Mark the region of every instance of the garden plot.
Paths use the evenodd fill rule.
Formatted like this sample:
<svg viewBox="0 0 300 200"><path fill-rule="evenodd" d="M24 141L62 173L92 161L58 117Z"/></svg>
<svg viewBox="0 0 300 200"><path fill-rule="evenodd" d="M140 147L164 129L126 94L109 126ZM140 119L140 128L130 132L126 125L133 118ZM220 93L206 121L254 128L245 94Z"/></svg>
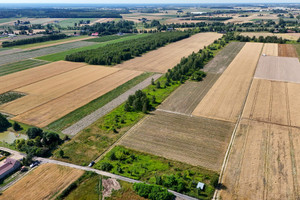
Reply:
<svg viewBox="0 0 300 200"><path fill-rule="evenodd" d="M140 57L135 58L115 66L117 67L127 69L144 71L165 73L169 69L173 67L180 62L181 58L189 55L193 52L197 52L205 46L211 44L215 40L221 37L223 35L216 33L200 33L190 37L186 39L181 40L165 46L153 51L149 52L145 54Z"/></svg>
<svg viewBox="0 0 300 200"><path fill-rule="evenodd" d="M208 73L206 77L202 81L198 82L189 81L184 84L181 86L175 91L160 105L159 109L175 112L187 114L191 114L196 107L220 76L221 75L217 74Z"/></svg>
<svg viewBox="0 0 300 200"><path fill-rule="evenodd" d="M269 56L261 56L261 57L258 63L256 71L254 77L256 78L272 80L281 81L300 83L300 63L298 59L298 58L281 57Z"/></svg>
<svg viewBox="0 0 300 200"><path fill-rule="evenodd" d="M242 120L238 128L236 138L232 148L227 167L226 167L222 183L227 188L221 191L221 199L247 199L251 200L264 199L299 199L300 169L300 129L249 120Z"/></svg>
<svg viewBox="0 0 300 200"><path fill-rule="evenodd" d="M0 106L0 111L14 115L18 115L50 101L59 97L82 87L116 72L120 70L117 68L113 68L98 66L91 66L87 65L74 70L63 73L40 81L20 88L13 90L18 92L28 94L24 97Z"/></svg>
<svg viewBox="0 0 300 200"><path fill-rule="evenodd" d="M54 121L64 116L70 112L82 106L99 97L121 85L137 76L143 73L138 71L124 70L120 70L115 68L111 68L107 67L110 72L116 72L101 78L99 77L99 79L68 93L66 93L63 95L46 103L36 107L29 111L17 116L13 118L14 120L33 125L40 127L44 127ZM90 66L96 68L99 66Z"/></svg>
<svg viewBox="0 0 300 200"><path fill-rule="evenodd" d="M262 54L268 56L278 56L278 44L270 43L265 43L262 51Z"/></svg>
<svg viewBox="0 0 300 200"><path fill-rule="evenodd" d="M234 126L232 123L203 118L193 117L165 112L157 111L143 120L136 126L129 131L125 137L121 140L119 144L140 151L160 156L170 159L188 163L195 166L201 166L216 171L220 170L228 143Z"/></svg>
<svg viewBox="0 0 300 200"><path fill-rule="evenodd" d="M51 63L30 69L25 70L4 76L0 77L0 94L4 93L8 91L13 90L42 80L54 76L82 67L87 64L83 63L75 63L63 61L58 61L60 62Z"/></svg>
<svg viewBox="0 0 300 200"><path fill-rule="evenodd" d="M300 99L299 95L300 89L300 84L289 83L277 81L273 81L258 79L254 79L248 96L243 114L243 118L245 118L263 122L267 122L276 124L292 126L296 126L300 127L300 104L298 103Z"/></svg>
<svg viewBox="0 0 300 200"><path fill-rule="evenodd" d="M278 55L282 57L295 57L297 58L298 56L295 46L294 46L291 44L279 44L278 47Z"/></svg>
<svg viewBox="0 0 300 200"><path fill-rule="evenodd" d="M63 166L52 164L43 164L35 169L15 184L3 192L0 199L13 200L18 199L27 200L31 200L50 199L55 197L61 192L69 186L72 182L76 181L79 177L83 175L84 171Z"/></svg>
<svg viewBox="0 0 300 200"><path fill-rule="evenodd" d="M192 114L196 116L206 117L228 121L235 122L240 114L247 95L258 60L260 56L263 45L262 43L246 43L243 48L220 77L195 109Z"/></svg>

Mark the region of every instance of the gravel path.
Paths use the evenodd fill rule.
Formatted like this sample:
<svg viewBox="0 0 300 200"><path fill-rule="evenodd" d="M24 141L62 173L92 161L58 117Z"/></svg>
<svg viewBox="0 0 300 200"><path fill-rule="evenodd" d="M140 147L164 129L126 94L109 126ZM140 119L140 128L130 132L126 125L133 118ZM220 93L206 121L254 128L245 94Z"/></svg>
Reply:
<svg viewBox="0 0 300 200"><path fill-rule="evenodd" d="M157 80L158 78L162 76L162 74L155 74L130 89L113 100L97 110L83 118L74 124L62 131L62 133L74 136L75 135L82 130L90 125L109 112L127 100L129 96L130 95L134 94L137 90L143 89L149 85L151 84L151 79Z"/></svg>
<svg viewBox="0 0 300 200"><path fill-rule="evenodd" d="M0 65L2 65L10 63L19 61L30 58L33 58L46 55L52 54L65 51L72 49L77 48L93 45L97 43L82 41L77 41L79 42L74 42L66 44L59 45L35 50L24 51L7 55L1 55L0 53Z"/></svg>

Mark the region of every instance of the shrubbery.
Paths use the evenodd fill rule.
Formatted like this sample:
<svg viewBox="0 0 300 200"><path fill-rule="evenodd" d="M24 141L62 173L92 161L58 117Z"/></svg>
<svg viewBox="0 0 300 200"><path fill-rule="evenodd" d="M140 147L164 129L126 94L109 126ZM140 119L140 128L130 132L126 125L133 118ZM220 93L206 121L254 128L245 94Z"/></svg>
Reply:
<svg viewBox="0 0 300 200"><path fill-rule="evenodd" d="M162 186L154 185L150 185L143 183L134 183L134 185L133 187L135 192L136 190L137 194L145 198L152 200L171 200L175 198L174 194L170 193L167 189L160 187Z"/></svg>
<svg viewBox="0 0 300 200"><path fill-rule="evenodd" d="M4 131L11 126L11 125L7 119L6 120L6 116L5 118L0 112L0 132L3 131Z"/></svg>
<svg viewBox="0 0 300 200"><path fill-rule="evenodd" d="M134 95L130 95L127 100L124 107L125 111L130 112L130 111L134 111L137 112L142 111L145 113L149 110L151 109L150 101L146 94L140 90L137 90Z"/></svg>

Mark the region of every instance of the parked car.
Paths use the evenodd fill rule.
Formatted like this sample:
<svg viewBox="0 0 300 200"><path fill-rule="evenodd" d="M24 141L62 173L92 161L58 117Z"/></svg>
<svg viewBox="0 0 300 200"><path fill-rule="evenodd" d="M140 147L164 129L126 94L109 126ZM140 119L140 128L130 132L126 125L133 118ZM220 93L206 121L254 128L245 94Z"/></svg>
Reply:
<svg viewBox="0 0 300 200"><path fill-rule="evenodd" d="M30 168L32 168L36 166L41 162L39 161L34 161L30 166Z"/></svg>
<svg viewBox="0 0 300 200"><path fill-rule="evenodd" d="M93 160L88 166L88 167L92 167L95 163Z"/></svg>
<svg viewBox="0 0 300 200"><path fill-rule="evenodd" d="M28 168L24 166L21 167L21 172L29 171L28 170Z"/></svg>

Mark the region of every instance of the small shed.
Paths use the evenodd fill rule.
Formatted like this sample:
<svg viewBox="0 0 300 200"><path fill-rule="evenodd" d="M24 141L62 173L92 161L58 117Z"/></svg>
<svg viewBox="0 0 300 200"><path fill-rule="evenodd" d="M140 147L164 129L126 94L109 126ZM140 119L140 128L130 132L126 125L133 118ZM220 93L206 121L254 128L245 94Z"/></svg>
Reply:
<svg viewBox="0 0 300 200"><path fill-rule="evenodd" d="M205 186L205 184L201 182L198 182L197 187L195 188L199 189L204 190Z"/></svg>

